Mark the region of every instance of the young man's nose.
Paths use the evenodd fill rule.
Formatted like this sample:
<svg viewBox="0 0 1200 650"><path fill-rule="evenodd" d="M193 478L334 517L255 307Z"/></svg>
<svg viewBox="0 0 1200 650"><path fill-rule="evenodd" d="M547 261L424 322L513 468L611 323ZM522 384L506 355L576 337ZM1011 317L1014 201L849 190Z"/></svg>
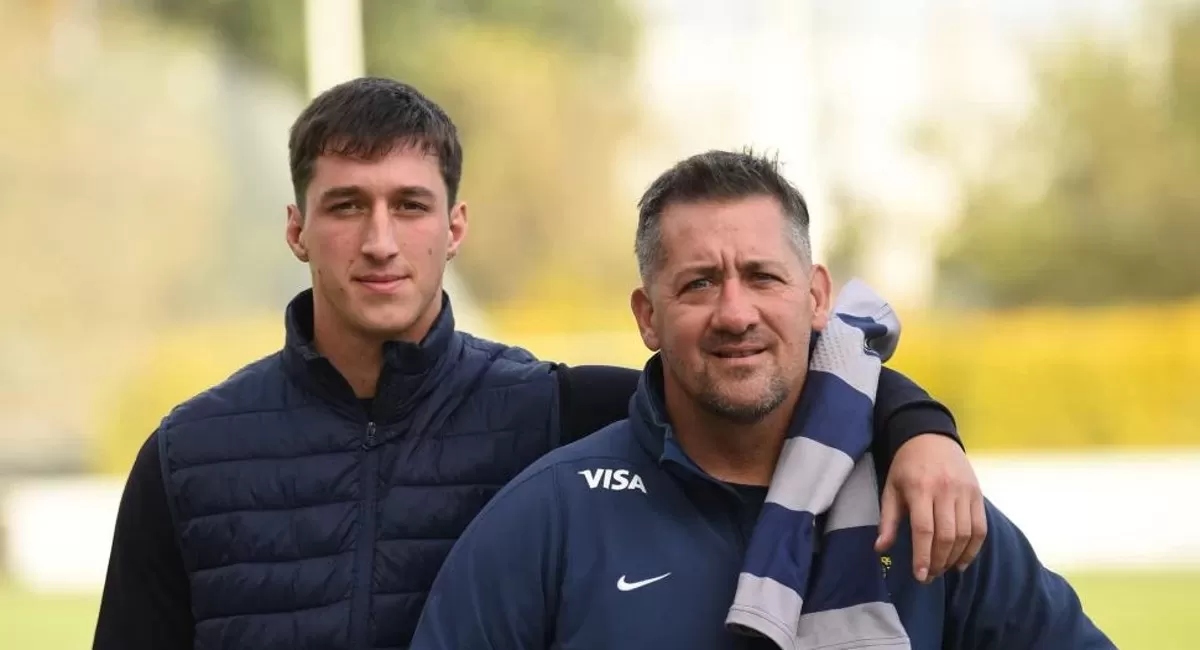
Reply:
<svg viewBox="0 0 1200 650"><path fill-rule="evenodd" d="M386 206L375 206L367 219L362 247L363 254L371 258L379 260L387 260L399 253L399 243L395 229L396 223L392 218Z"/></svg>

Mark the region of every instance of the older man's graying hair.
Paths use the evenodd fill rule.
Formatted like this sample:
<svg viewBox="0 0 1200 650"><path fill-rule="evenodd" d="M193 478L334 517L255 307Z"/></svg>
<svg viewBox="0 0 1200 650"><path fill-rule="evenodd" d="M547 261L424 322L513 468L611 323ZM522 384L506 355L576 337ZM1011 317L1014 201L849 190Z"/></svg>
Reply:
<svg viewBox="0 0 1200 650"><path fill-rule="evenodd" d="M808 233L809 217L806 203L799 190L780 174L778 160L755 154L751 151L735 152L713 150L684 159L659 176L644 193L638 204L639 214L635 243L635 251L640 274L644 283L649 284L649 279L665 260L665 253L661 245L660 216L670 204L744 199L754 196L771 196L778 200L787 219L786 233L797 252L805 262L812 260Z"/></svg>

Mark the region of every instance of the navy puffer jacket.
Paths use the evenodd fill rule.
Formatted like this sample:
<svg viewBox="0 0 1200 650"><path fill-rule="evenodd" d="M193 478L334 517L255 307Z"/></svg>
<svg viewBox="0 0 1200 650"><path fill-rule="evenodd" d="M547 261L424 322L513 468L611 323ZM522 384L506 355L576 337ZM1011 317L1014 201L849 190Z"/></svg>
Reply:
<svg viewBox="0 0 1200 650"><path fill-rule="evenodd" d="M448 297L434 326L422 344L390 343L385 347L385 367L369 413L339 373L311 346L312 294L305 290L288 306L286 347L173 410L158 429L164 480L190 583L197 649L400 648L411 638L428 590L453 542L501 485L558 444L558 390L553 364L539 361L525 351L456 332Z"/></svg>

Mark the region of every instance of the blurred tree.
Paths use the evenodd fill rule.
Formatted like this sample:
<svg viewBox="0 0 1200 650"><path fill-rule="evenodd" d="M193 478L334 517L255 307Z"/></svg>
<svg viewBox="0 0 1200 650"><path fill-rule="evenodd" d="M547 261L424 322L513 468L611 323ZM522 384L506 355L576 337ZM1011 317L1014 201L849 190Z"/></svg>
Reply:
<svg viewBox="0 0 1200 650"><path fill-rule="evenodd" d="M1167 15L1161 40L1147 50L1162 53L1162 58L1149 63L1116 46L1085 40L1035 59L1034 76L1038 100L1027 121L1011 137L997 138L1001 145L977 173L964 173L961 179L961 220L959 229L947 239L940 262L940 291L959 300L1002 306L1039 303L1075 305L1160 300L1200 293L1200 136L1200 10L1193 5ZM932 148L940 156L953 159L950 142Z"/></svg>
<svg viewBox="0 0 1200 650"><path fill-rule="evenodd" d="M83 389L98 378L109 379L111 364L162 315L161 298L174 292L204 254L211 239L207 217L214 208L212 187L219 184L216 158L203 130L208 123L203 102L179 90L176 80L194 70L195 44L150 36L144 21L101 21L98 17L53 14L42 4L9 2L0 21L0 75L8 89L0 106L0 239L0 289L6 297L0 318L0 340L22 351L19 356L0 356L6 372L21 378L15 387L20 408L65 418L80 417ZM115 55L93 36L101 34L144 56Z"/></svg>
<svg viewBox="0 0 1200 650"><path fill-rule="evenodd" d="M834 279L834 286L840 286L851 277L860 276L865 270L866 241L880 217L879 211L847 187L838 184L831 190L832 214L837 215L837 220L831 234L830 244L825 256L827 265Z"/></svg>
<svg viewBox="0 0 1200 650"><path fill-rule="evenodd" d="M466 155L462 196L470 204L471 230L467 247L455 263L480 299L491 302L508 301L544 273L572 275L591 280L635 277L627 244L629 233L611 227L616 217L632 208L615 203L613 171L621 138L633 128L635 112L624 84L636 37L634 21L617 0L572 3L516 0L405 1L363 0L365 58L368 72L408 81L443 105L459 125ZM298 89L304 88L303 4L292 0L232 2L225 0L143 0L144 4L171 21L211 30L246 60L279 73Z"/></svg>

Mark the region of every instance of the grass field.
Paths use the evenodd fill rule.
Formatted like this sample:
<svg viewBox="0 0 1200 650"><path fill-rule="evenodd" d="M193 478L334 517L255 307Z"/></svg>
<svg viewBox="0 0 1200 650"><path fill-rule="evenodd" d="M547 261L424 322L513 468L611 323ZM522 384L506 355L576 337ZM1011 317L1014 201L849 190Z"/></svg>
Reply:
<svg viewBox="0 0 1200 650"><path fill-rule="evenodd" d="M1175 573L1076 573L1068 576L1076 587L1087 611L1110 636L1121 650L1185 650L1200 647L1192 618L1200 607L1200 570ZM92 628L96 616L97 597L34 596L17 590L9 583L0 583L0 648L18 650L84 650L90 647Z"/></svg>

